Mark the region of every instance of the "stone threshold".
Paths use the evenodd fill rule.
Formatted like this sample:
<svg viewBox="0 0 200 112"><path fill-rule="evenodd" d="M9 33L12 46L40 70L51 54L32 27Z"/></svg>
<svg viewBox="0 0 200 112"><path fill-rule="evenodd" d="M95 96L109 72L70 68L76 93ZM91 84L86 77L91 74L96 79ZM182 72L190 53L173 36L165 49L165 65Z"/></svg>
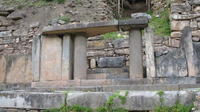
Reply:
<svg viewBox="0 0 200 112"><path fill-rule="evenodd" d="M38 92L16 91L0 91L0 108L10 108L25 109L23 108L30 109L44 109L60 107L65 102L63 101L67 100L68 105L72 105L77 104L93 108L99 107L103 105L106 101L113 93L114 92L82 92L78 91L70 92L69 91L67 99L65 95L66 91L42 92ZM156 106L160 104L158 93L158 91L128 91L127 102L127 103L123 105L119 104L116 100L116 104L121 107L128 109L129 111L133 111L138 110L138 111L147 110L153 110ZM164 91L164 104L165 106L169 106L173 105L178 101L183 104L187 105L193 103L196 96L199 96L200 93L197 88L192 90L174 91ZM125 91L122 91L121 90L120 94L124 95Z"/></svg>
<svg viewBox="0 0 200 112"><path fill-rule="evenodd" d="M32 82L32 87L48 87L46 88L53 87L66 87L83 86L101 86L118 85L131 85L148 84L196 84L200 83L200 78L196 77L173 77L169 78L151 78L153 79L145 78L146 79L141 78L135 79L109 79L91 80L76 80L60 81L56 81L38 82Z"/></svg>

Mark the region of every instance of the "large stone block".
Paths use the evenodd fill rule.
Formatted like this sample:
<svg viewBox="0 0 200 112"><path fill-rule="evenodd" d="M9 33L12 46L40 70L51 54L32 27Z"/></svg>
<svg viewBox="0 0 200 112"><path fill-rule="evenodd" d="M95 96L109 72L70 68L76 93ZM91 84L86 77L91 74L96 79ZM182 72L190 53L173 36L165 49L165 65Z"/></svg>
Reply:
<svg viewBox="0 0 200 112"><path fill-rule="evenodd" d="M188 12L191 10L191 6L189 6L184 3L172 3L171 6L171 12L174 13Z"/></svg>
<svg viewBox="0 0 200 112"><path fill-rule="evenodd" d="M52 81L61 80L62 76L61 73L62 63L61 65L62 51L62 41L60 37L54 36L50 36L47 38L48 37L43 37L42 40L41 57L41 81Z"/></svg>
<svg viewBox="0 0 200 112"><path fill-rule="evenodd" d="M127 39L116 39L118 40L114 40L112 43L114 46L114 48L125 48L129 47L129 40Z"/></svg>
<svg viewBox="0 0 200 112"><path fill-rule="evenodd" d="M185 57L181 52L182 51L178 51L174 50L176 51L171 51L167 54L160 57L156 58L156 63L157 77L183 77L187 76L188 72L187 71L187 65Z"/></svg>
<svg viewBox="0 0 200 112"><path fill-rule="evenodd" d="M33 78L32 78L33 76L31 67L32 63L30 55L9 55L11 56L6 56L6 82L9 83L31 83Z"/></svg>
<svg viewBox="0 0 200 112"><path fill-rule="evenodd" d="M123 57L103 57L105 58L101 58L97 61L98 67L104 68L108 67L109 68L117 68L125 66L124 65L125 58Z"/></svg>
<svg viewBox="0 0 200 112"><path fill-rule="evenodd" d="M90 49L102 49L106 47L106 41L104 40L100 40L96 41L87 41L87 48Z"/></svg>
<svg viewBox="0 0 200 112"><path fill-rule="evenodd" d="M190 25L189 23L191 22L188 21L172 21L171 24L171 30L174 31L179 31L183 30L183 28Z"/></svg>
<svg viewBox="0 0 200 112"><path fill-rule="evenodd" d="M5 82L6 76L6 61L4 56L0 56L0 83L3 82Z"/></svg>

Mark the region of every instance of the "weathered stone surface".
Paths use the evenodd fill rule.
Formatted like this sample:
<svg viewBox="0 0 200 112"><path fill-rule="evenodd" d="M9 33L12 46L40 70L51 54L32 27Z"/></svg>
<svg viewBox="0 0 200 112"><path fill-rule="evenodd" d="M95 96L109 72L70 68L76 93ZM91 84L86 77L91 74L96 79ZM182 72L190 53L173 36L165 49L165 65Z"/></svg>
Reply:
<svg viewBox="0 0 200 112"><path fill-rule="evenodd" d="M143 51L142 44L143 44L142 41L142 35L140 30L132 29L129 34L129 39L130 43L129 41L130 49L130 64L129 68L130 72L130 79L141 78L143 78L143 55L142 51L143 53L142 49Z"/></svg>
<svg viewBox="0 0 200 112"><path fill-rule="evenodd" d="M190 23L190 27L193 28L197 28L198 26L198 25L197 21L191 21Z"/></svg>
<svg viewBox="0 0 200 112"><path fill-rule="evenodd" d="M125 48L121 49L116 49L115 52L116 54L123 55L129 55L130 52L128 48Z"/></svg>
<svg viewBox="0 0 200 112"><path fill-rule="evenodd" d="M179 31L183 30L183 29L185 26L189 26L189 21L172 21L171 24L171 30L174 31Z"/></svg>
<svg viewBox="0 0 200 112"><path fill-rule="evenodd" d="M65 97L64 92L53 92L55 93L40 92L34 93L36 92L19 92L11 91L5 92L7 91L1 91L0 94L0 103L1 103L0 107L9 108L16 108L39 109L45 109L54 107L60 107L60 105L64 103L65 99ZM130 111L153 110L156 106L160 105L160 98L156 91L128 91L127 101L124 105L120 104L119 99L115 99L114 101L117 107L121 107L125 108ZM77 104L83 106L94 108L96 108L104 105L108 98L114 94L111 92L70 92L67 98L67 102L69 105L73 105ZM185 104L190 104L194 103L192 101L195 97L198 92L188 91L184 90L186 91L164 91L164 96L163 94L164 101L163 105L167 106L171 106L175 104L178 100L182 104L187 105ZM125 93L125 91L121 91L119 94L123 96Z"/></svg>
<svg viewBox="0 0 200 112"><path fill-rule="evenodd" d="M18 29L13 32L13 36L27 36L28 34L28 29L26 28L20 28Z"/></svg>
<svg viewBox="0 0 200 112"><path fill-rule="evenodd" d="M198 67L198 63L196 62L198 62L197 53L196 54L195 49L193 45L192 38L192 32L190 27L185 27L183 31L181 32L183 33L181 41L181 50L185 53L185 57L187 62L188 75L192 77L196 77L200 71L199 71Z"/></svg>
<svg viewBox="0 0 200 112"><path fill-rule="evenodd" d="M4 56L0 56L0 83L5 82L6 78L6 61Z"/></svg>
<svg viewBox="0 0 200 112"><path fill-rule="evenodd" d="M105 58L100 58L97 62L98 67L104 68L108 67L109 68L118 68L123 66L124 64L124 62L125 58L123 57L103 57Z"/></svg>
<svg viewBox="0 0 200 112"><path fill-rule="evenodd" d="M192 40L195 42L199 42L200 41L200 37L192 37Z"/></svg>
<svg viewBox="0 0 200 112"><path fill-rule="evenodd" d="M55 36L54 36L47 37L43 37L42 39L42 43L41 54L42 52L41 59L41 79L39 80L44 81L61 80L62 75L61 74L61 66L62 58L61 60L62 54L62 42L60 37Z"/></svg>
<svg viewBox="0 0 200 112"><path fill-rule="evenodd" d="M199 37L200 37L200 30L194 30L196 31L192 31L192 36Z"/></svg>
<svg viewBox="0 0 200 112"><path fill-rule="evenodd" d="M90 62L90 68L96 68L96 60L95 59L91 59Z"/></svg>
<svg viewBox="0 0 200 112"><path fill-rule="evenodd" d="M188 20L200 17L200 13L194 14L181 14L183 15L179 14L174 13L174 14L171 15L172 19L177 20Z"/></svg>
<svg viewBox="0 0 200 112"><path fill-rule="evenodd" d="M73 76L73 55L74 57L73 52L73 43L72 36L67 34L65 34L62 41L62 80L71 80Z"/></svg>
<svg viewBox="0 0 200 112"><path fill-rule="evenodd" d="M172 38L180 38L182 35L182 33L180 32L172 32L171 35Z"/></svg>
<svg viewBox="0 0 200 112"><path fill-rule="evenodd" d="M189 1L191 5L199 5L200 3L200 1L198 0L191 0Z"/></svg>
<svg viewBox="0 0 200 112"><path fill-rule="evenodd" d="M7 16L11 13L5 11L0 11L0 16Z"/></svg>
<svg viewBox="0 0 200 112"><path fill-rule="evenodd" d="M115 53L112 51L98 50L88 50L87 53L88 58L89 57L102 56L111 56Z"/></svg>
<svg viewBox="0 0 200 112"><path fill-rule="evenodd" d="M44 28L43 30L43 34L56 34L71 33L83 32L87 34L89 36L96 36L101 34L105 34L105 33L118 31L120 26L123 30L130 30L131 27L138 28L143 28L147 27L147 25L149 21L147 17L145 16L141 16L127 20L124 20L103 22L85 23L72 24L57 26L49 26Z"/></svg>
<svg viewBox="0 0 200 112"><path fill-rule="evenodd" d="M12 36L11 31L2 31L4 32L0 32L0 38L3 37L8 37Z"/></svg>
<svg viewBox="0 0 200 112"><path fill-rule="evenodd" d="M149 14L143 13L134 13L132 14L131 15L132 19L146 19L147 18L149 22L151 20L151 16Z"/></svg>
<svg viewBox="0 0 200 112"><path fill-rule="evenodd" d="M175 51L171 51L165 55L164 55L160 57L156 58L156 66L157 76L160 77L183 77L187 76L188 72L187 71L187 65L185 57L183 53L182 54L180 50L173 50Z"/></svg>
<svg viewBox="0 0 200 112"><path fill-rule="evenodd" d="M114 46L114 48L125 48L129 47L129 39L125 38L127 39L117 39L112 42L112 43Z"/></svg>
<svg viewBox="0 0 200 112"><path fill-rule="evenodd" d="M6 80L4 80L8 83L31 83L33 79L32 68L31 70L32 63L30 55L11 55L6 57Z"/></svg>
<svg viewBox="0 0 200 112"><path fill-rule="evenodd" d="M2 11L13 12L15 9L15 7L10 7L12 6L9 7L5 5L0 5L0 11Z"/></svg>
<svg viewBox="0 0 200 112"><path fill-rule="evenodd" d="M184 3L172 3L171 6L171 12L174 13L188 12L191 10L191 6L189 6Z"/></svg>
<svg viewBox="0 0 200 112"><path fill-rule="evenodd" d="M97 41L88 41L87 44L87 48L92 49L103 49L106 45L106 41L104 40L99 40Z"/></svg>
<svg viewBox="0 0 200 112"><path fill-rule="evenodd" d="M25 13L21 11L16 11L12 13L7 16L8 19L18 20L24 18L25 17Z"/></svg>
<svg viewBox="0 0 200 112"><path fill-rule="evenodd" d="M178 47L176 48L180 47L180 39L171 39L170 42L170 46L173 47Z"/></svg>
<svg viewBox="0 0 200 112"><path fill-rule="evenodd" d="M193 9L195 12L200 12L200 6L198 6Z"/></svg>
<svg viewBox="0 0 200 112"><path fill-rule="evenodd" d="M86 59L87 61L87 54L86 56L87 49L86 51L87 47L86 49L87 45L87 38L86 34L82 33L79 34L78 33L75 37L74 42L74 65L73 63L74 67L73 66L74 72L73 70L74 74L74 79L77 80L82 79L86 79L87 77L87 71L88 65Z"/></svg>
<svg viewBox="0 0 200 112"><path fill-rule="evenodd" d="M6 31L8 29L5 27L0 27L0 31Z"/></svg>

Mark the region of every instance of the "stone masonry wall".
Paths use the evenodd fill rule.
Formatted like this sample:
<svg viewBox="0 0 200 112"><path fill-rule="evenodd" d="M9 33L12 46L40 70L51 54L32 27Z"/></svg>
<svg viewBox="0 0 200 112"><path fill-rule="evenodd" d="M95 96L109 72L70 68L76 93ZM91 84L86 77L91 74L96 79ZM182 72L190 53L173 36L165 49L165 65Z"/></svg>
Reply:
<svg viewBox="0 0 200 112"><path fill-rule="evenodd" d="M171 28L172 32L171 34L171 38L170 42L172 47L179 47L180 42L180 38L182 34L181 32L185 26L190 26L192 29L192 34L194 43L195 42L199 42L200 40L200 0L178 0L180 1L176 1L171 4Z"/></svg>

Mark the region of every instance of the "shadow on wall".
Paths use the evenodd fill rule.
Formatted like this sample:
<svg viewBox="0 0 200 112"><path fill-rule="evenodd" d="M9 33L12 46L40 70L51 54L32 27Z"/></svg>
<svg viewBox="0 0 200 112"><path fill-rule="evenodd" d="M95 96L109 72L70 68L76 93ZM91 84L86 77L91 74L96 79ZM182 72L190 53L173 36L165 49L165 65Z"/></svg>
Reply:
<svg viewBox="0 0 200 112"><path fill-rule="evenodd" d="M32 81L32 71L31 66L32 64L31 59L31 55L27 54L28 55L23 54L25 55L4 55L0 56L0 83L31 83Z"/></svg>

